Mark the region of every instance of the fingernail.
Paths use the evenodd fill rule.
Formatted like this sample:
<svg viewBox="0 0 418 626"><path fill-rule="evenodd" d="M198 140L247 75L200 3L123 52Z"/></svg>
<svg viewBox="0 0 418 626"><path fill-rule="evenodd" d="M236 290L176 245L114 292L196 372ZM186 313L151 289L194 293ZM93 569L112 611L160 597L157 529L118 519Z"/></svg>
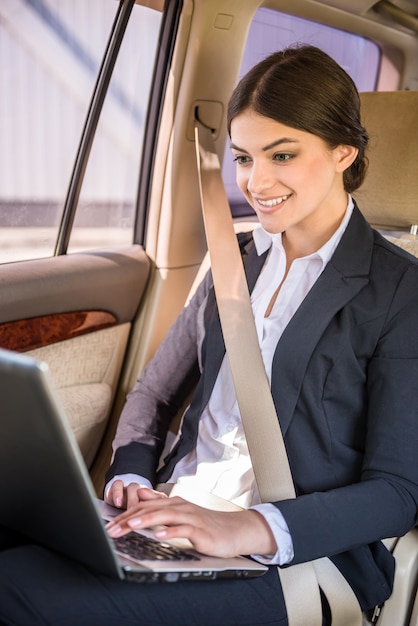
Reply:
<svg viewBox="0 0 418 626"><path fill-rule="evenodd" d="M120 525L115 523L114 522L112 526L107 528L107 530L108 534L112 537L116 537L120 534L122 533L122 529Z"/></svg>
<svg viewBox="0 0 418 626"><path fill-rule="evenodd" d="M127 521L127 523L131 528L135 529L141 527L142 523L142 519L140 518L134 518L132 519Z"/></svg>

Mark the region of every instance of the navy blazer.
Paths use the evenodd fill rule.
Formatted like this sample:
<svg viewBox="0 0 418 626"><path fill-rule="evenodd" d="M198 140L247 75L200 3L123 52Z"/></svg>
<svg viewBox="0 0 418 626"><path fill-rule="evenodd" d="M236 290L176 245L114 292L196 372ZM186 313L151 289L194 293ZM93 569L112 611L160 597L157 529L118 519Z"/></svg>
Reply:
<svg viewBox="0 0 418 626"><path fill-rule="evenodd" d="M296 498L275 503L286 519L293 540L295 555L293 564L329 555L351 584L364 610L384 601L392 591L394 561L379 539L404 534L417 523L418 496L418 261L386 240L370 228L356 206L347 228L331 259L286 328L277 345L273 361L271 389L287 451L297 494ZM162 381L168 358L164 345L130 396L121 418L120 435L116 437L114 461L107 475L107 481L115 474L134 472L156 481L168 481L175 463L192 449L196 441L199 417L210 395L225 352L214 293L211 287L204 300L205 333L199 370L197 356L182 358L182 341L178 343L172 357L178 368L165 378L167 391L152 389L152 381ZM196 380L196 390L183 422L180 440L156 476L157 459L169 420ZM253 288L266 257L257 255L251 235L246 234L240 239L249 289ZM170 330L168 342L185 337L179 322Z"/></svg>

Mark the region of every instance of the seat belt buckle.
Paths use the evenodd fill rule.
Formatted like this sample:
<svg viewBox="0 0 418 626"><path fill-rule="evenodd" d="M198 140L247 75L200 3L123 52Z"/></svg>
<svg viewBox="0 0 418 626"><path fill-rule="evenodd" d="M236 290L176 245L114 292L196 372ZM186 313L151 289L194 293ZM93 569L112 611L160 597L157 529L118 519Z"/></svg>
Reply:
<svg viewBox="0 0 418 626"><path fill-rule="evenodd" d="M373 625L377 624L383 605L383 604L379 605L376 605L373 610L370 610L369 613L368 618L371 624Z"/></svg>

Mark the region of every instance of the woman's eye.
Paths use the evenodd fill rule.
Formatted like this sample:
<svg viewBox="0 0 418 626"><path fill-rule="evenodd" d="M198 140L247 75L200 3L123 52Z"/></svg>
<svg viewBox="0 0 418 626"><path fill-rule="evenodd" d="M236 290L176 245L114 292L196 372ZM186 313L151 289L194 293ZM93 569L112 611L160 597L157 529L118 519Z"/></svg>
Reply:
<svg viewBox="0 0 418 626"><path fill-rule="evenodd" d="M251 159L247 156L243 155L235 155L233 160L239 165L243 165L247 164L250 160Z"/></svg>
<svg viewBox="0 0 418 626"><path fill-rule="evenodd" d="M295 155L284 153L279 153L274 155L274 160L281 162L285 162L293 158L294 156Z"/></svg>

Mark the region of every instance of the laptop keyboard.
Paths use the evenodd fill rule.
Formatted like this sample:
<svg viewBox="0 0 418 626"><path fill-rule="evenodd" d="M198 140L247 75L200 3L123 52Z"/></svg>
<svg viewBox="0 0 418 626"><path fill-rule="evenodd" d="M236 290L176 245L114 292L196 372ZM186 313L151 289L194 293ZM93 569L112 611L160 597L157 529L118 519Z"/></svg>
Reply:
<svg viewBox="0 0 418 626"><path fill-rule="evenodd" d="M200 561L197 555L164 542L158 541L133 532L121 537L113 539L116 551L123 554L140 561L144 560L175 561Z"/></svg>

